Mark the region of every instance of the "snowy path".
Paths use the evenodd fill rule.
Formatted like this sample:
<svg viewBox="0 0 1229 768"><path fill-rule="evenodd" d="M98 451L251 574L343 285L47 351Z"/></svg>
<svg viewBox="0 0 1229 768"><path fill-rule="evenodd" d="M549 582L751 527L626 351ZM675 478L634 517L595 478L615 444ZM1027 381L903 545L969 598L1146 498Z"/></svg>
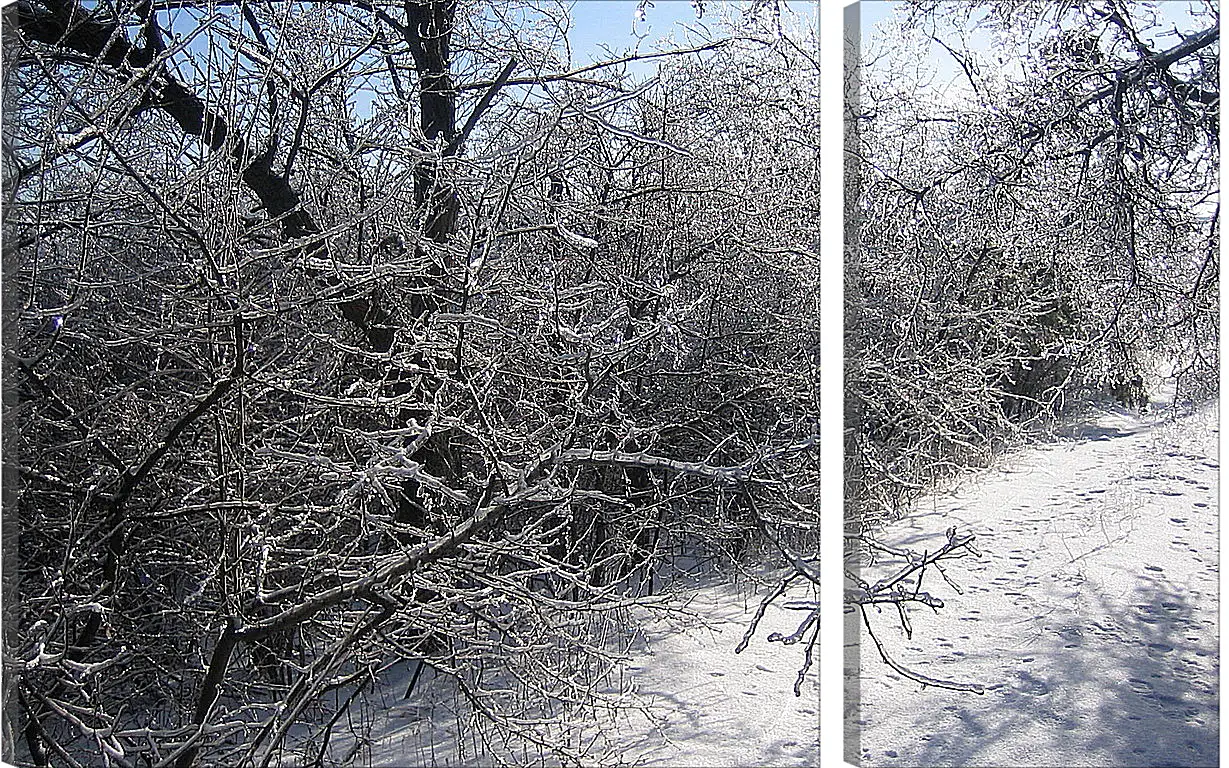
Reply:
<svg viewBox="0 0 1229 768"><path fill-rule="evenodd" d="M901 678L883 665L863 629L859 681L861 706L847 722L847 755L865 765L1208 766L1218 763L1217 411L1208 409L1175 421L1110 411L1066 440L1033 447L1007 458L1006 469L986 472L979 483L929 501L922 512L893 525L883 536L890 543L934 550L949 525L977 534L982 557L953 563L948 571L965 590L961 596L935 578L925 586L947 602L939 614L913 612L914 637L907 641L886 612L871 619L896 660L937 678L984 683L985 696L927 688Z"/></svg>
<svg viewBox="0 0 1229 768"><path fill-rule="evenodd" d="M805 590L791 591L770 607L749 646L740 654L733 653L758 607L758 598L743 586L719 584L694 589L688 607L705 618L707 626L698 627L661 620L646 624L647 652L636 656L628 669L634 675L637 692L654 704L656 723L631 718L617 738L626 759L633 763L655 766L818 766L818 648L814 666L801 687L802 696L795 696L793 688L803 658L802 643L788 648L765 640L771 632L792 633L807 613Z"/></svg>
<svg viewBox="0 0 1229 768"><path fill-rule="evenodd" d="M568 745L587 744L585 765L702 766L818 766L819 730L818 651L798 697L793 691L806 641L787 647L766 641L771 633L789 634L796 630L817 600L816 588L797 584L770 606L745 651L735 653L764 596L774 587L779 570L760 578L714 574L680 578L670 598L671 611L642 614L633 650L621 676L606 691L637 707L603 716L598 724L580 722ZM501 762L487 750L478 731L457 715L459 699L448 682L427 672L413 701L402 700L413 665L398 665L355 710L354 718L370 725L370 740L358 763L387 768L414 766L490 766ZM552 764L534 747L523 753L500 751L505 758L522 765ZM344 734L335 739L330 759L336 762L350 752L355 740Z"/></svg>

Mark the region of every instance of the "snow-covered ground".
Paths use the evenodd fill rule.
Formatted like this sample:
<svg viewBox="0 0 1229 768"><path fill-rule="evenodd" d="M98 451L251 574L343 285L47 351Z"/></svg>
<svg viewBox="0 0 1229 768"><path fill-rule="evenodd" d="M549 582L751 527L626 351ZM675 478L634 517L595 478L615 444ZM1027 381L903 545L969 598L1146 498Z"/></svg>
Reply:
<svg viewBox="0 0 1229 768"><path fill-rule="evenodd" d="M800 580L770 605L743 652L735 653L765 595L772 593L781 569L758 569L753 574L708 573L698 578L687 577L672 586L668 611L643 611L621 673L611 676L603 692L624 705L616 714L600 713L597 722L573 721L570 729L557 729L572 753L585 753L584 765L702 766L818 766L819 732L818 648L814 648L814 663L795 696L794 689L810 632L798 643L786 647L766 639L775 632L786 636L798 629L817 599L817 588ZM344 721L329 753L335 763L354 756L356 763L389 768L407 766L490 766L506 762L524 765L558 764L547 747L504 742L469 712L446 678L424 673L411 700L403 698L415 661L388 668L377 689L355 704L351 719L369 734L367 743L359 752Z"/></svg>
<svg viewBox="0 0 1229 768"><path fill-rule="evenodd" d="M1216 409L1210 407L1175 419L1168 408L1146 415L1109 407L1057 439L1018 451L950 494L937 495L882 533L884 541L920 551L937 549L949 525L976 534L981 557L952 562L947 570L965 594L958 594L935 577L925 587L946 601L941 612L912 611L914 637L908 641L887 610L871 619L894 659L931 677L984 684L985 695L922 687L886 668L862 628L860 652L847 655L847 690L846 753L849 761L874 766L1209 766L1218 764L1218 437Z"/></svg>
<svg viewBox="0 0 1229 768"><path fill-rule="evenodd" d="M662 620L646 624L647 648L631 662L637 692L651 704L655 723L645 718L631 718L616 738L626 758L632 763L659 766L818 766L819 730L818 647L815 651L815 665L800 686L801 696L795 696L794 689L806 641L787 647L765 640L773 632L793 633L810 610L812 594L801 588L787 593L769 608L745 650L734 652L750 623L765 589L743 584L716 583L689 591L688 607L707 619L703 628Z"/></svg>

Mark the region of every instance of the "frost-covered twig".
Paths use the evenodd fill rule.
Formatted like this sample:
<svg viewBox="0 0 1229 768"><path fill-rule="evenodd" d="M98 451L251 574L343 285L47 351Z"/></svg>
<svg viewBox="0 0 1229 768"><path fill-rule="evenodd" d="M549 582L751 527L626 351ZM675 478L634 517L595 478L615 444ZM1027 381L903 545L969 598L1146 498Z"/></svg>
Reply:
<svg viewBox="0 0 1229 768"><path fill-rule="evenodd" d="M714 466L698 462L688 462L643 453L629 453L610 450L594 450L579 448L573 448L559 452L557 457L560 462L579 462L620 466L653 468L659 467L729 483L738 482L747 482L750 478L750 473L743 467Z"/></svg>
<svg viewBox="0 0 1229 768"><path fill-rule="evenodd" d="M945 606L941 599L921 590L926 569L932 565L947 583L958 589L941 567L942 561L978 553L973 543L975 538L972 534L959 535L954 526L946 531L947 542L934 552L920 552L887 546L865 535L846 537L851 540L904 559L907 563L891 575L872 584L847 571L846 578L857 585L845 591L845 603L855 607L860 613L864 624L882 659L890 667L907 678L926 685L981 694L985 690L980 684L941 680L909 669L891 657L874 631L867 614L867 607L871 605L891 604L895 606L899 620L907 635L912 637L912 627L905 605L911 602L920 603L936 610ZM916 577L911 589L906 586L905 581Z"/></svg>
<svg viewBox="0 0 1229 768"><path fill-rule="evenodd" d="M984 687L979 684L942 680L918 673L905 667L891 658L871 626L865 605L859 604L857 608L861 614L865 626L869 635L874 642L879 653L884 662L904 677L926 685L960 691L967 691L979 694L984 694Z"/></svg>

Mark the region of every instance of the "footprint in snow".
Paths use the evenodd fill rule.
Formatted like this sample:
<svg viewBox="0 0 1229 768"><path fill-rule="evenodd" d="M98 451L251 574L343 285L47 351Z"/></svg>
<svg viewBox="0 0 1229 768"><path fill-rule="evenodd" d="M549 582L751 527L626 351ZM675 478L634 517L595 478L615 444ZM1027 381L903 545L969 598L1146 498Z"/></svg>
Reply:
<svg viewBox="0 0 1229 768"><path fill-rule="evenodd" d="M1044 681L1024 671L1018 671L1015 673L1020 683L1016 687L1022 692L1030 695L1041 696L1047 695L1050 691L1050 686Z"/></svg>

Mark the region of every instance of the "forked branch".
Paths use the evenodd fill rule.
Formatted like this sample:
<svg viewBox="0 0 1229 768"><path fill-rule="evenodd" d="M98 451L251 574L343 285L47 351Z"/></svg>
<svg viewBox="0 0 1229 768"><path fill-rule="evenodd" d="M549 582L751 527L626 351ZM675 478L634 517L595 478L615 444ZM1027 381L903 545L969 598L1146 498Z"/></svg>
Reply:
<svg viewBox="0 0 1229 768"><path fill-rule="evenodd" d="M895 606L899 619L908 636L912 637L912 628L905 605L911 602L920 603L936 610L945 606L941 599L921 590L926 570L932 566L953 589L960 590L942 570L941 561L979 554L973 544L975 537L970 534L958 535L954 526L946 531L947 542L936 551L919 553L912 550L895 548L883 545L862 535L849 537L874 549L904 559L907 563L891 575L871 585L847 570L846 577L858 586L845 592L845 602L859 610L864 625L883 661L902 676L925 685L980 694L984 693L984 687L980 684L938 679L907 668L891 657L873 628L867 614L867 607L871 605L891 604Z"/></svg>

